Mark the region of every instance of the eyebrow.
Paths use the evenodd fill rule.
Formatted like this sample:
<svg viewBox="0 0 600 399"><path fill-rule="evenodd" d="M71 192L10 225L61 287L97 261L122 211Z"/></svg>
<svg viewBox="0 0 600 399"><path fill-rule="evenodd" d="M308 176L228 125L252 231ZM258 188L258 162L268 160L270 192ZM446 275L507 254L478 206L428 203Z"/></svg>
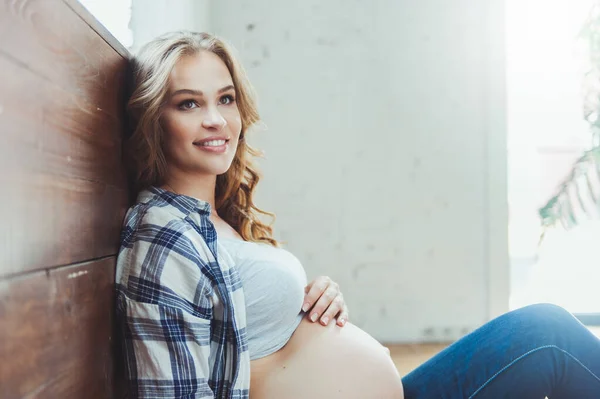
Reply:
<svg viewBox="0 0 600 399"><path fill-rule="evenodd" d="M202 91L198 90L186 89L181 89L174 92L169 97L173 97L180 94L188 94L198 96L202 96L204 95ZM228 85L218 90L218 94L231 90L236 88L232 85Z"/></svg>

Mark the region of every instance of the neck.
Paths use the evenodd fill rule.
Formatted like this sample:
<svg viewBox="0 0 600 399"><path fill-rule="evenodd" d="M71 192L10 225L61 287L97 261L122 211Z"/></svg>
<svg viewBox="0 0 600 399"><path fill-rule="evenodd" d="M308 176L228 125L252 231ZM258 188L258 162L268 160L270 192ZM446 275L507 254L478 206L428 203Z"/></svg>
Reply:
<svg viewBox="0 0 600 399"><path fill-rule="evenodd" d="M216 212L215 203L216 177L215 175L197 175L192 177L188 174L184 175L177 173L169 173L166 179L165 179L162 187L168 190L173 191L177 194L186 195L209 203L214 212Z"/></svg>

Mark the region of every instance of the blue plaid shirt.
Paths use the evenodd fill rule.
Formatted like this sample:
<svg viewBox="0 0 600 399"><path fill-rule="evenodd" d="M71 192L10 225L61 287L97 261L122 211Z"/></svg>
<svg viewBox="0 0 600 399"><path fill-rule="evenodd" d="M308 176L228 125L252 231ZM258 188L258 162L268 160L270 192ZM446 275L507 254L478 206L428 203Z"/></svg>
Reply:
<svg viewBox="0 0 600 399"><path fill-rule="evenodd" d="M123 333L123 346L129 394L133 398L249 398L250 362L246 333L245 303L240 279L227 252L218 249L215 230L209 219L211 209L208 203L189 197L152 187L140 193L136 204L129 209L123 227L116 275L118 320Z"/></svg>

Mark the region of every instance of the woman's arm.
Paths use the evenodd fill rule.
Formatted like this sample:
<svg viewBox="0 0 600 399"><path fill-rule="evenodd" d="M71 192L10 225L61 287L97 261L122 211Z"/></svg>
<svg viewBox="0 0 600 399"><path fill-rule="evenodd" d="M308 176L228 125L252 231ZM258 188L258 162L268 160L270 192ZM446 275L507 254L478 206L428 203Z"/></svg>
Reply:
<svg viewBox="0 0 600 399"><path fill-rule="evenodd" d="M155 223L142 224L119 255L117 270L126 274L117 278L117 310L123 333L123 350L129 391L132 398L214 398L213 389L224 381L216 381L210 361L211 335L211 320L213 316L212 287L209 279L201 270L206 263L188 236L189 227L182 223Z"/></svg>
<svg viewBox="0 0 600 399"><path fill-rule="evenodd" d="M181 308L133 301L126 299L122 304L124 312L124 356L126 361L128 389L132 398L215 398L209 382L210 370L208 359L210 354L210 320L198 317Z"/></svg>

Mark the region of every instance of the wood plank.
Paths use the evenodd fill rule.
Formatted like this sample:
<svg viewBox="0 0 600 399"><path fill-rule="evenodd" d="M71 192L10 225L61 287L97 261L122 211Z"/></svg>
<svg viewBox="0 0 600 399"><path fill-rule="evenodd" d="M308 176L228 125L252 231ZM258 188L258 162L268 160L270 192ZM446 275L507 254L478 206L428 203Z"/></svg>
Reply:
<svg viewBox="0 0 600 399"><path fill-rule="evenodd" d="M4 80L14 79L15 66L30 73L28 77L35 75L38 77L22 89L36 92L38 82L44 80L70 94L72 103L85 114L96 119L102 117L113 123L112 127L101 132L119 141L122 136L125 119L126 86L128 70L128 59L119 54L62 0L0 0L0 56L5 62L0 67L0 73ZM12 68L8 66L8 62L15 64ZM53 116L48 111L46 117Z"/></svg>
<svg viewBox="0 0 600 399"><path fill-rule="evenodd" d="M15 60L16 62L37 74L75 93L89 94L89 89L101 85L106 90L116 94L122 87L112 85L114 79L113 74L122 69L114 67L127 62L127 58L117 52L95 31L62 0L0 0L0 53Z"/></svg>
<svg viewBox="0 0 600 399"><path fill-rule="evenodd" d="M93 108L90 102L112 102L124 106L122 101L105 97L101 92L95 93L86 101L45 80L16 64L0 56L0 71L11 79L0 79L0 105L2 109L0 116L0 129L4 148L0 149L10 160L1 160L3 169L9 166L11 173L18 173L21 168L106 183L118 187L125 187L121 154L121 137L124 127L124 121L101 109ZM108 105L109 109L115 112L116 105ZM123 82L115 80L115 86Z"/></svg>
<svg viewBox="0 0 600 399"><path fill-rule="evenodd" d="M52 178L45 175L29 174L23 182L1 183L9 189L3 195L3 205L0 209L0 270L3 276L20 274L26 271L67 264L72 261L82 261L96 255L115 254L118 249L120 229L125 210L124 191L113 187L92 182L78 181L59 176Z"/></svg>
<svg viewBox="0 0 600 399"><path fill-rule="evenodd" d="M0 277L116 254L121 223L128 204L126 180L121 158L121 142L125 128L125 90L128 60L118 53L66 4L59 0L17 1L0 0L0 170L3 204L0 215Z"/></svg>
<svg viewBox="0 0 600 399"><path fill-rule="evenodd" d="M101 37L116 51L125 58L129 58L131 55L127 49L111 34L105 26L100 23L78 0L63 0L83 21Z"/></svg>
<svg viewBox="0 0 600 399"><path fill-rule="evenodd" d="M8 71L13 78L0 80L0 171L3 202L0 212L0 276L83 261L116 253L121 224L128 204L126 182L121 157L121 127L119 121L101 112L92 112L82 107L75 96L0 57L0 70Z"/></svg>
<svg viewBox="0 0 600 399"><path fill-rule="evenodd" d="M112 398L114 393L113 334L115 256L92 262L58 269L47 272L39 272L0 282L0 360L0 397L5 398Z"/></svg>

